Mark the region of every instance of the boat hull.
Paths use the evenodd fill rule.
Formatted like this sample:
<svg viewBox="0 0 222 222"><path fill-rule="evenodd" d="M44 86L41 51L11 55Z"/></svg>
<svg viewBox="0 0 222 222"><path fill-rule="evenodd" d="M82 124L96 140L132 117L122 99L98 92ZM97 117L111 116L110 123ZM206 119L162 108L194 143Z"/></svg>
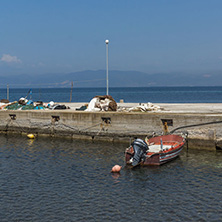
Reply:
<svg viewBox="0 0 222 222"><path fill-rule="evenodd" d="M145 160L142 161L138 164L142 166L157 165L161 165L166 163L178 157L183 148L184 143L185 145L185 140L183 137L176 135L164 135L166 136L161 136L152 138L148 141L151 143L158 144L156 145L162 146L160 145L162 142L163 146L167 146L168 148L160 150L159 152L154 152L148 151L145 156ZM130 161L134 154L132 146L125 150L125 163L131 165L131 161Z"/></svg>

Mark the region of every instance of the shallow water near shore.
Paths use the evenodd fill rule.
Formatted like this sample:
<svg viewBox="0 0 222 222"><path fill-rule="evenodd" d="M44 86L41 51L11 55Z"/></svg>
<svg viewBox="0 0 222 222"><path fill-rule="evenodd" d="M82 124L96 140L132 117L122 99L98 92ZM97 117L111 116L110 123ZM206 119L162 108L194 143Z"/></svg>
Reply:
<svg viewBox="0 0 222 222"><path fill-rule="evenodd" d="M6 136L0 134L0 194L1 200L0 221L128 221L220 221L222 217L222 152L218 151L212 152L188 150L184 149L179 158L169 163L159 167L147 167L131 169L124 167L119 174L109 173L114 164L124 165L124 151L127 144L117 143L110 143L44 138L39 138L32 140L19 136L12 135Z"/></svg>

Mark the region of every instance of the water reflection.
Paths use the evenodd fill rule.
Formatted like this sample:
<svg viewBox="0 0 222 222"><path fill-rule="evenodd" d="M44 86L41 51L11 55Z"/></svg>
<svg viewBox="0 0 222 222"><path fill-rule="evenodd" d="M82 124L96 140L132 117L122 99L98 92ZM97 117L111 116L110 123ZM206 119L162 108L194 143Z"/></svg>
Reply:
<svg viewBox="0 0 222 222"><path fill-rule="evenodd" d="M113 178L115 183L120 182L118 179L121 175L120 173L111 173L112 178Z"/></svg>
<svg viewBox="0 0 222 222"><path fill-rule="evenodd" d="M219 221L222 216L221 203L222 195L221 191L222 183L221 177L222 157L222 152L188 151L184 150L180 157L169 163L160 167L138 167L134 169L124 167L119 174L110 173L111 167L117 164L124 166L124 160L123 153L125 149L125 144L118 144L84 141L43 138L38 138L34 140L30 140L25 137L9 136L0 136L0 187L2 204L0 215L0 221L117 221L130 221L134 220L151 221L203 220L208 221Z"/></svg>

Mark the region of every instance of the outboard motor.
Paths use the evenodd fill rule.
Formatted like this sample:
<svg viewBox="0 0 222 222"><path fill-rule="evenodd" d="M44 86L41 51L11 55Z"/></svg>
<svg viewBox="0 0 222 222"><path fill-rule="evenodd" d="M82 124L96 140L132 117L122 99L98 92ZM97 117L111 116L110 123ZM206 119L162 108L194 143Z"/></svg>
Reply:
<svg viewBox="0 0 222 222"><path fill-rule="evenodd" d="M134 152L134 156L132 158L132 166L136 166L139 163L145 158L145 155L148 150L149 149L147 144L141 139L137 139L130 145L132 145Z"/></svg>

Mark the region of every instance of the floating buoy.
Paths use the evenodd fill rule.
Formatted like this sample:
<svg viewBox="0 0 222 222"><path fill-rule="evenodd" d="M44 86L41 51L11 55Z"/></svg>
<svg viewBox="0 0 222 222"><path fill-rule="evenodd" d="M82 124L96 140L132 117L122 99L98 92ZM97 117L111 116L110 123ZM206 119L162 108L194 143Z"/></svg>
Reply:
<svg viewBox="0 0 222 222"><path fill-rule="evenodd" d="M111 171L113 173L119 173L122 167L123 166L116 165L114 166L113 167Z"/></svg>
<svg viewBox="0 0 222 222"><path fill-rule="evenodd" d="M34 139L35 138L34 134L28 134L27 137L31 139Z"/></svg>

